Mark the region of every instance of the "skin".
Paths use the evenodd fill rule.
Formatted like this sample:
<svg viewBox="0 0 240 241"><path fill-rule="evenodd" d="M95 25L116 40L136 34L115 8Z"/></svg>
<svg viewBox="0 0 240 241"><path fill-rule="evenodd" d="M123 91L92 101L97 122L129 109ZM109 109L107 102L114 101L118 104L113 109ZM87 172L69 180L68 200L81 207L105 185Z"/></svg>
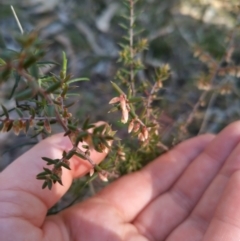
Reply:
<svg viewBox="0 0 240 241"><path fill-rule="evenodd" d="M216 136L208 134L199 136L183 142L167 153L156 159L140 171L123 177L113 183L93 197L69 208L56 215L46 217L47 210L57 202L69 188L73 179L87 173L90 167L86 162L78 159L71 159L71 171L63 170L63 180L64 186L55 185L52 191L41 189L42 182L35 179L36 174L41 172L43 164L42 156L57 158L61 157L62 150L70 149L70 144L67 138L63 138L61 134L55 135L41 142L10 165L0 174L0 236L3 241L50 241L54 240L63 241L94 241L99 240L108 241L174 241L178 240L191 241L234 241L240 240L240 143L240 122L235 122L227 127ZM92 152L91 157L98 163L104 159L104 154Z"/></svg>

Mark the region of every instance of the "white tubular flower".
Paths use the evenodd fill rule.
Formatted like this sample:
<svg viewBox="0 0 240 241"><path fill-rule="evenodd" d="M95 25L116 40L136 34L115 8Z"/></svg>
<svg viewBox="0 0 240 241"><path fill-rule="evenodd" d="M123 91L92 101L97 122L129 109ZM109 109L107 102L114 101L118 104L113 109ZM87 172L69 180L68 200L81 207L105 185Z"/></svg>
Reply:
<svg viewBox="0 0 240 241"><path fill-rule="evenodd" d="M145 141L144 135L140 132L138 135L138 139L143 142Z"/></svg>
<svg viewBox="0 0 240 241"><path fill-rule="evenodd" d="M100 179L104 182L108 182L108 180L107 175L108 177L107 173L103 172L98 172L98 175Z"/></svg>
<svg viewBox="0 0 240 241"><path fill-rule="evenodd" d="M122 111L122 117L121 122L124 123L124 124L128 122L129 110L129 106L127 105L126 96L123 94L122 93L119 97L115 97L110 100L109 104L115 104L119 102L120 102L120 107Z"/></svg>
<svg viewBox="0 0 240 241"><path fill-rule="evenodd" d="M140 127L140 123L138 122L136 122L135 126L134 124L133 132L135 133L139 131Z"/></svg>
<svg viewBox="0 0 240 241"><path fill-rule="evenodd" d="M149 133L145 125L142 129L142 133L146 141L148 139L149 135Z"/></svg>
<svg viewBox="0 0 240 241"><path fill-rule="evenodd" d="M128 128L128 133L131 133L134 127L134 120L132 120L129 125Z"/></svg>
<svg viewBox="0 0 240 241"><path fill-rule="evenodd" d="M126 110L127 108L126 104L126 100L123 94L122 96L121 94L120 99L120 104L122 111Z"/></svg>
<svg viewBox="0 0 240 241"><path fill-rule="evenodd" d="M92 177L94 173L94 169L92 169L94 168L90 169L89 174L90 177Z"/></svg>
<svg viewBox="0 0 240 241"><path fill-rule="evenodd" d="M126 123L128 122L129 114L129 113L127 109L123 110L122 111L122 117L121 122L125 124Z"/></svg>

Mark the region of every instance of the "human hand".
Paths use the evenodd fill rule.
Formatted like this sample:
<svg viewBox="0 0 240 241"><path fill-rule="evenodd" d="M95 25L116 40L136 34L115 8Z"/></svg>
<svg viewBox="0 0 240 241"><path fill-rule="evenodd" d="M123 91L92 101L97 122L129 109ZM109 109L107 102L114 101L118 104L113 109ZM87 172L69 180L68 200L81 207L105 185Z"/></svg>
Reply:
<svg viewBox="0 0 240 241"><path fill-rule="evenodd" d="M55 215L46 217L47 210L59 200L70 186L73 178L84 175L90 168L88 163L75 159L71 160L71 172L64 169L62 178L64 186L58 184L54 185L51 191L41 188L42 183L35 179L37 173L41 172L43 163L40 157L45 156L57 159L61 154L63 149L69 149L71 145L67 138L63 138L59 133L41 142L10 165L0 175L0 241L51 241L55 240L62 241L102 241L123 241L144 241L148 240L169 241L221 241L236 241L240 239L240 213L239 209L240 197L240 147L239 143L240 137L240 122L236 122L227 127L215 137L211 135L202 135L183 142L145 167L141 171L122 177L90 199L75 205ZM97 164L104 158L104 154L92 152L91 156Z"/></svg>

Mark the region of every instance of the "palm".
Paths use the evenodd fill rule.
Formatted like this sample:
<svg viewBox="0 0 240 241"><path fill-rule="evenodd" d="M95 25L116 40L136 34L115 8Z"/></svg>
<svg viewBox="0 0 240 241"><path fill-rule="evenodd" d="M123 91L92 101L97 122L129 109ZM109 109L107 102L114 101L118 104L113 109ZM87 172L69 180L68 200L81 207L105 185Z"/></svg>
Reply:
<svg viewBox="0 0 240 241"><path fill-rule="evenodd" d="M141 241L148 240L169 241L182 240L186 241L239 240L240 236L240 218L239 207L240 195L238 191L240 186L239 161L240 147L238 143L240 139L240 124L238 122L231 125L223 131L215 138L210 135L201 136L184 142L166 154L162 156L139 172L124 177L110 185L94 197L84 202L74 206L54 216L45 217L46 211L67 191L73 177L85 174L89 167L85 165L74 164L73 159L72 173L64 172L64 187L56 186L52 192L39 189L40 183L34 180L34 176L39 170L42 162L36 161L32 164L26 155L42 156L58 156L62 150L53 138L34 148L29 153L22 156L0 175L0 230L4 240L57 240L62 241L71 240L75 241L82 240L94 241L99 240L112 240ZM104 157L94 152L92 157L98 162ZM52 148L46 154L46 147L52 144ZM16 237L11 231L11 226L15 229Z"/></svg>

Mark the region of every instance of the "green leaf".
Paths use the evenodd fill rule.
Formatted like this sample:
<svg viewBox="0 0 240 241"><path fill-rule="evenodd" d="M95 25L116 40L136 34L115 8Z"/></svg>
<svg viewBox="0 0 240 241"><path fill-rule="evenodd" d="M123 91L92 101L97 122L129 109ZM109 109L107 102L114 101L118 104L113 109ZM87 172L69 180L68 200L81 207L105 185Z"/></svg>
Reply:
<svg viewBox="0 0 240 241"><path fill-rule="evenodd" d="M52 186L52 180L48 180L47 183L48 189L51 190Z"/></svg>
<svg viewBox="0 0 240 241"><path fill-rule="evenodd" d="M134 103L143 101L143 98L141 97L132 97L128 99L129 101L129 103Z"/></svg>
<svg viewBox="0 0 240 241"><path fill-rule="evenodd" d="M54 160L47 157L42 157L43 160L51 164L56 164L56 163L58 159L54 159Z"/></svg>
<svg viewBox="0 0 240 241"><path fill-rule="evenodd" d="M31 107L29 111L30 114L33 120L35 117L35 109Z"/></svg>
<svg viewBox="0 0 240 241"><path fill-rule="evenodd" d="M94 145L94 149L98 151L98 152L102 152L103 151L99 149L99 144L101 143L100 139L96 136L95 135L92 139L93 145Z"/></svg>
<svg viewBox="0 0 240 241"><path fill-rule="evenodd" d="M80 94L78 93L67 93L66 97L67 96L75 96L80 97Z"/></svg>
<svg viewBox="0 0 240 241"><path fill-rule="evenodd" d="M90 119L90 117L86 118L82 126L82 128L83 130L87 130L88 128L89 123Z"/></svg>
<svg viewBox="0 0 240 241"><path fill-rule="evenodd" d="M63 79L67 78L66 77L67 67L67 61L66 54L63 50L62 55L63 60L62 67Z"/></svg>
<svg viewBox="0 0 240 241"><path fill-rule="evenodd" d="M73 157L74 153L74 151L71 151L67 153L65 157L65 158L69 160L70 159Z"/></svg>
<svg viewBox="0 0 240 241"><path fill-rule="evenodd" d="M121 109L119 108L121 107L115 107L111 108L108 112L109 113L115 112Z"/></svg>
<svg viewBox="0 0 240 241"><path fill-rule="evenodd" d="M53 105L48 104L44 106L44 111L46 116L50 117L54 117L55 115L55 109Z"/></svg>
<svg viewBox="0 0 240 241"><path fill-rule="evenodd" d="M40 173L35 177L40 177L48 175L47 174L45 171Z"/></svg>
<svg viewBox="0 0 240 241"><path fill-rule="evenodd" d="M88 136L89 134L86 132L83 132L79 133L76 139L76 143L74 144L78 145L78 143L83 141L83 138Z"/></svg>
<svg viewBox="0 0 240 241"><path fill-rule="evenodd" d="M21 79L21 76L18 74L16 74L15 77L15 82L13 87L11 91L11 93L9 97L10 100L13 96L15 92L15 90L16 90Z"/></svg>
<svg viewBox="0 0 240 241"><path fill-rule="evenodd" d="M48 174L52 174L52 171L50 169L43 167L44 171Z"/></svg>
<svg viewBox="0 0 240 241"><path fill-rule="evenodd" d="M129 46L127 45L122 43L118 43L119 46L123 49Z"/></svg>
<svg viewBox="0 0 240 241"><path fill-rule="evenodd" d="M6 63L1 57L0 60L0 66L7 64Z"/></svg>
<svg viewBox="0 0 240 241"><path fill-rule="evenodd" d="M33 97L34 93L33 94L33 90L28 88L29 89L26 89L18 93L14 96L17 101L25 100L29 98Z"/></svg>
<svg viewBox="0 0 240 241"><path fill-rule="evenodd" d="M42 189L45 189L47 187L48 183L47 179L46 182L45 180L42 186Z"/></svg>
<svg viewBox="0 0 240 241"><path fill-rule="evenodd" d="M40 61L36 63L39 65L61 65L59 63L52 61Z"/></svg>
<svg viewBox="0 0 240 241"><path fill-rule="evenodd" d="M51 179L56 181L60 179L60 177L55 174L52 174L51 177Z"/></svg>
<svg viewBox="0 0 240 241"><path fill-rule="evenodd" d="M64 134L63 136L67 136L71 134L72 131L71 130L67 130Z"/></svg>
<svg viewBox="0 0 240 241"><path fill-rule="evenodd" d="M34 64L37 60L36 56L33 55L29 57L25 60L24 60L23 64L23 68L27 69L29 67Z"/></svg>
<svg viewBox="0 0 240 241"><path fill-rule="evenodd" d="M32 64L34 65L30 66L29 71L31 75L36 79L34 80L38 80L39 76L39 70L37 64Z"/></svg>
<svg viewBox="0 0 240 241"><path fill-rule="evenodd" d="M138 31L134 31L134 36L135 36L139 35L145 31L145 29L139 29Z"/></svg>
<svg viewBox="0 0 240 241"><path fill-rule="evenodd" d="M108 148L111 148L111 146L110 146L105 138L100 138L101 142Z"/></svg>
<svg viewBox="0 0 240 241"><path fill-rule="evenodd" d="M121 37L127 41L129 41L131 39L127 36L126 36Z"/></svg>
<svg viewBox="0 0 240 241"><path fill-rule="evenodd" d="M75 105L77 101L72 101L74 102L70 102L69 104L63 106L66 108L68 108L74 105L74 103Z"/></svg>
<svg viewBox="0 0 240 241"><path fill-rule="evenodd" d="M44 175L40 175L38 174L36 178L36 179L41 180L45 180L46 178L46 176Z"/></svg>
<svg viewBox="0 0 240 241"><path fill-rule="evenodd" d="M0 74L0 84L2 82L6 82L9 78L11 74L12 69L9 67L5 67Z"/></svg>
<svg viewBox="0 0 240 241"><path fill-rule="evenodd" d="M95 128L94 127L93 134L97 134L98 133L102 134L102 133L106 127L106 124L104 124L99 126Z"/></svg>
<svg viewBox="0 0 240 241"><path fill-rule="evenodd" d="M89 78L76 78L74 79L68 80L67 83L69 84L82 81L89 81Z"/></svg>
<svg viewBox="0 0 240 241"><path fill-rule="evenodd" d="M76 126L69 124L67 125L68 129L70 129L72 131L76 131L77 130L77 126Z"/></svg>
<svg viewBox="0 0 240 241"><path fill-rule="evenodd" d="M7 119L9 119L9 115L7 110L5 106L3 105L1 105L3 112Z"/></svg>
<svg viewBox="0 0 240 241"><path fill-rule="evenodd" d="M3 128L4 124L4 123L5 122L1 122L0 125L0 133Z"/></svg>
<svg viewBox="0 0 240 241"><path fill-rule="evenodd" d="M18 108L15 109L20 118L24 118L22 117L24 116L22 111Z"/></svg>
<svg viewBox="0 0 240 241"><path fill-rule="evenodd" d="M57 100L52 99L53 103L59 106L61 106L61 102L55 101Z"/></svg>
<svg viewBox="0 0 240 241"><path fill-rule="evenodd" d="M25 128L26 134L28 132L30 125L30 121L28 120L26 120L25 125L26 126Z"/></svg>
<svg viewBox="0 0 240 241"><path fill-rule="evenodd" d="M60 178L56 181L61 185L63 185L62 180Z"/></svg>
<svg viewBox="0 0 240 241"><path fill-rule="evenodd" d="M71 170L71 169L68 164L64 163L66 162L61 162L61 166L65 167L66 169Z"/></svg>
<svg viewBox="0 0 240 241"><path fill-rule="evenodd" d="M115 137L111 136L108 135L103 137L107 140L114 140L114 138Z"/></svg>
<svg viewBox="0 0 240 241"><path fill-rule="evenodd" d="M56 90L60 88L61 86L61 82L58 82L54 83L48 87L45 91L47 94L52 93Z"/></svg>
<svg viewBox="0 0 240 241"><path fill-rule="evenodd" d="M83 154L76 152L75 151L75 155L79 157L84 160L87 160L86 156Z"/></svg>
<svg viewBox="0 0 240 241"><path fill-rule="evenodd" d="M129 26L124 25L126 24L120 23L119 22L119 26L126 30L130 29L129 28Z"/></svg>
<svg viewBox="0 0 240 241"><path fill-rule="evenodd" d="M119 86L115 83L111 81L112 84L114 89L120 94L124 94L125 95L124 93Z"/></svg>

